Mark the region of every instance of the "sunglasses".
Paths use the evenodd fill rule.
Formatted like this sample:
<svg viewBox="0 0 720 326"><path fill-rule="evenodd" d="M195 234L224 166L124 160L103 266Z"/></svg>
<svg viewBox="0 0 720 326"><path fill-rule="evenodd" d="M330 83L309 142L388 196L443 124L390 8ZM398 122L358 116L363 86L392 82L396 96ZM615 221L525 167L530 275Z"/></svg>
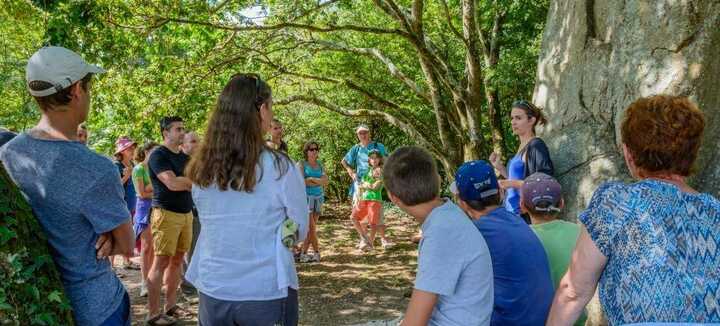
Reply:
<svg viewBox="0 0 720 326"><path fill-rule="evenodd" d="M256 97L255 104L257 110L260 111L261 106L264 100L264 99L260 97L260 87L262 79L261 79L260 75L253 73L239 73L232 76L231 80L236 78L253 79L255 82Z"/></svg>
<svg viewBox="0 0 720 326"><path fill-rule="evenodd" d="M309 147L308 152L314 151L318 151L319 153L320 149L318 148L310 148Z"/></svg>
<svg viewBox="0 0 720 326"><path fill-rule="evenodd" d="M512 103L512 107L519 107L528 109L532 109L531 105L528 101L524 100L519 100Z"/></svg>

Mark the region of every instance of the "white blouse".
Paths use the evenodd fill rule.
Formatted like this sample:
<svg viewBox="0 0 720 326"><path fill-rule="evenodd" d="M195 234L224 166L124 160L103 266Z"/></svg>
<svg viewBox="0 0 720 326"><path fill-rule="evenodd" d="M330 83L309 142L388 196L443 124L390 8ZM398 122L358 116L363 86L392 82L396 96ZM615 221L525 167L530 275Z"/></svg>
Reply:
<svg viewBox="0 0 720 326"><path fill-rule="evenodd" d="M215 186L204 188L193 185L192 196L200 218L201 230L186 277L201 293L217 299L231 301L270 300L287 297L287 287L298 289L298 279L291 251L281 243L280 227L285 218L289 217L299 225L300 240L304 239L308 230L308 213L305 186L301 175L293 163L287 160L287 172L281 176L274 164L273 155L266 151L261 154L258 172L262 169L262 177L252 192L229 190L221 191Z"/></svg>

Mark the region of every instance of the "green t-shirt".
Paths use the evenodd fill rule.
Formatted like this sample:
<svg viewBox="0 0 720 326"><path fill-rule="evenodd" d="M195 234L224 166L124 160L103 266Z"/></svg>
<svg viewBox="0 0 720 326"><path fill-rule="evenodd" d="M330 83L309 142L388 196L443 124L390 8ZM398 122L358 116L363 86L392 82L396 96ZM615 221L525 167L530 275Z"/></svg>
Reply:
<svg viewBox="0 0 720 326"><path fill-rule="evenodd" d="M530 225L542 243L548 258L554 287L557 288L569 265L572 253L575 247L580 230L578 224L573 223L561 220L555 220L540 224L534 224ZM584 325L587 317L584 312L574 325Z"/></svg>
<svg viewBox="0 0 720 326"><path fill-rule="evenodd" d="M382 201L382 193L384 186L381 182L377 189L364 189L362 193L361 199L363 200ZM363 183L374 184L378 180L372 176L372 172L368 172L363 176L361 180Z"/></svg>
<svg viewBox="0 0 720 326"><path fill-rule="evenodd" d="M147 171L144 167L143 164L138 164L133 168L132 172L132 176L133 182L137 196L140 197L141 191L139 182L135 182L135 180L142 178L143 182L146 186L150 184L150 180L149 175Z"/></svg>

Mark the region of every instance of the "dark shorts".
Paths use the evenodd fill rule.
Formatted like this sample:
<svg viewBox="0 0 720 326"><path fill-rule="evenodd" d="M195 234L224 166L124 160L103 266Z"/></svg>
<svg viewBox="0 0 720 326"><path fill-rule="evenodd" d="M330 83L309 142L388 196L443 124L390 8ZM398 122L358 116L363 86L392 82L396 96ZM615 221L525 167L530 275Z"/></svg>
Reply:
<svg viewBox="0 0 720 326"><path fill-rule="evenodd" d="M122 302L115 312L103 322L100 326L131 326L130 305L129 297L127 292L125 292Z"/></svg>
<svg viewBox="0 0 720 326"><path fill-rule="evenodd" d="M199 297L199 325L204 326L217 326L232 325L255 326L272 326L276 325L291 326L296 326L298 322L299 311L298 310L298 296L296 290L288 288L288 296L285 298L263 301L226 301L213 298L200 292Z"/></svg>

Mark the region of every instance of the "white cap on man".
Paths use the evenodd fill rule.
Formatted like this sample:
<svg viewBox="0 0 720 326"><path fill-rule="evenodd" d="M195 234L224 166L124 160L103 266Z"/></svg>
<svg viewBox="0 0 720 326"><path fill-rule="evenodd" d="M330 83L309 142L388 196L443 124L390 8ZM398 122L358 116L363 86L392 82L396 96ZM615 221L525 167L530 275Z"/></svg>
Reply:
<svg viewBox="0 0 720 326"><path fill-rule="evenodd" d="M96 74L105 72L105 70L95 65L88 64L85 60L76 53L63 47L52 46L48 46L40 49L32 55L27 64L26 69L26 78L28 89L31 95L38 97L48 96L56 93L70 86L85 77L88 73L92 73ZM33 90L29 86L32 81L42 81L54 85L44 90Z"/></svg>
<svg viewBox="0 0 720 326"><path fill-rule="evenodd" d="M357 133L361 131L368 131L368 132L370 131L367 125L363 124L359 124L361 125L358 125L356 129L356 133Z"/></svg>

